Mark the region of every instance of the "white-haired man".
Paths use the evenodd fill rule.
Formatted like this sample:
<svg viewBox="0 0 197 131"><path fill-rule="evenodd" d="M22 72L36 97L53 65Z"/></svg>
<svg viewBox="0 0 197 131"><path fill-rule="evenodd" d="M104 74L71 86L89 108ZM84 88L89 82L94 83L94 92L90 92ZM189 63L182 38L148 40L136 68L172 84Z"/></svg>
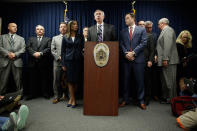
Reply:
<svg viewBox="0 0 197 131"><path fill-rule="evenodd" d="M32 99L35 97L39 95L41 95L45 97L45 98L49 98L49 93L50 89L48 89L49 87L49 78L50 68L52 63L49 61L51 60L50 57L51 39L46 37L44 37L44 27L41 25L37 25L35 30L36 36L34 37L30 37L27 44L27 51L29 56L28 59L29 76L29 80L28 97L25 99L28 100Z"/></svg>
<svg viewBox="0 0 197 131"><path fill-rule="evenodd" d="M154 58L154 61L152 65L152 82L153 80L152 86L152 90L151 94L152 93L151 95L153 96L154 100L158 100L159 98L161 89L158 87L161 87L160 74L160 67L157 66L157 60L156 62ZM156 47L158 36L154 31L153 33L153 22L151 21L145 21L145 25L146 31L147 33L152 35L153 39L154 47L156 50ZM154 52L154 57L155 59L157 55L155 49Z"/></svg>
<svg viewBox="0 0 197 131"><path fill-rule="evenodd" d="M95 41L99 42L106 41L114 41L116 40L115 33L115 29L113 25L107 24L103 22L103 21L105 17L105 15L103 11L101 10L97 10L94 12L94 16L96 23L96 25L91 26L88 30L88 41Z"/></svg>
<svg viewBox="0 0 197 131"><path fill-rule="evenodd" d="M176 35L174 31L169 25L169 21L167 18L163 18L159 20L158 25L158 26L161 31L160 35L157 41L157 47L156 47L158 58L157 57L158 65L158 66L162 67L161 75L162 89L162 96L161 103L169 103L169 100L177 95L176 88L176 74L177 64L179 63L179 59L176 44Z"/></svg>

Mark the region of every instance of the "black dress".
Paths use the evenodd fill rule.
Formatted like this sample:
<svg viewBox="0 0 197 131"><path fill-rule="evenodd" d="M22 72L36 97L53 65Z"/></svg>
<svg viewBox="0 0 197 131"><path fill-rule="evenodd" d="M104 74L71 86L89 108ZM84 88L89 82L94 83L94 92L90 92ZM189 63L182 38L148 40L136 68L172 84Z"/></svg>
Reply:
<svg viewBox="0 0 197 131"><path fill-rule="evenodd" d="M188 56L192 54L191 48L185 48L184 45L183 45L179 43L177 43L177 49L179 57L179 61L181 62L177 65L177 80L180 81L178 80L182 77L191 77L191 71L192 73L191 65L191 61L188 61L187 59L186 64L186 66L184 66L184 57L187 58L188 58Z"/></svg>
<svg viewBox="0 0 197 131"><path fill-rule="evenodd" d="M83 53L84 43L84 39L81 35L77 34L74 40L74 42L71 37L68 38L64 37L62 41L61 55L62 59L62 66L65 66L66 68L66 81L72 83L79 83L81 81L83 73Z"/></svg>

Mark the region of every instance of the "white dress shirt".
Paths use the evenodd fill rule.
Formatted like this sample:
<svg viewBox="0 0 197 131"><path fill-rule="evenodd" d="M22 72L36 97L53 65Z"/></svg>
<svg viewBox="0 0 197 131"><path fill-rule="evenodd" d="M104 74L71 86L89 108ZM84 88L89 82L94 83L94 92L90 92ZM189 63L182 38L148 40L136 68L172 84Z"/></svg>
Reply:
<svg viewBox="0 0 197 131"><path fill-rule="evenodd" d="M136 25L134 24L132 27L132 35L134 31ZM129 32L130 34L130 30L131 26L128 27Z"/></svg>
<svg viewBox="0 0 197 131"><path fill-rule="evenodd" d="M44 36L38 36L37 35L37 40L39 40L39 37L40 37L40 43L41 41L43 37Z"/></svg>
<svg viewBox="0 0 197 131"><path fill-rule="evenodd" d="M15 34L13 34L9 33L10 39L12 34L13 36L13 40L15 38Z"/></svg>

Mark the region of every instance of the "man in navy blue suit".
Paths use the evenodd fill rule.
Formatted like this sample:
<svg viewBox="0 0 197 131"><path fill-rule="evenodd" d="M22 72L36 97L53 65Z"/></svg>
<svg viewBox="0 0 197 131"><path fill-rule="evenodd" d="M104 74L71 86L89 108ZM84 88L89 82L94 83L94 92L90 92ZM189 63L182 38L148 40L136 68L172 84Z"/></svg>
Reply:
<svg viewBox="0 0 197 131"><path fill-rule="evenodd" d="M122 30L120 34L120 57L122 77L123 96L123 100L120 105L120 107L124 107L125 105L129 104L129 92L131 77L131 73L133 70L136 80L137 92L137 96L139 101L139 105L141 109L145 110L146 109L146 105L144 103L144 70L145 66L144 49L146 46L147 41L145 28L140 27L135 25L135 17L133 14L129 13L125 15L125 22L128 27Z"/></svg>

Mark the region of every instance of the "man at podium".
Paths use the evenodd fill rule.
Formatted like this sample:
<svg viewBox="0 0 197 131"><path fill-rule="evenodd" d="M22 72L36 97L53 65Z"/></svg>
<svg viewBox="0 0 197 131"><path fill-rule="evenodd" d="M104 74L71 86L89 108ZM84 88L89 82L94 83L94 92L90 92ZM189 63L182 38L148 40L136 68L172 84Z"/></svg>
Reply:
<svg viewBox="0 0 197 131"><path fill-rule="evenodd" d="M96 24L96 25L91 26L88 30L88 41L102 42L103 41L115 41L116 39L115 34L115 30L114 25L107 24L103 22L105 16L104 11L100 10L96 10L94 13L94 17L97 23Z"/></svg>

